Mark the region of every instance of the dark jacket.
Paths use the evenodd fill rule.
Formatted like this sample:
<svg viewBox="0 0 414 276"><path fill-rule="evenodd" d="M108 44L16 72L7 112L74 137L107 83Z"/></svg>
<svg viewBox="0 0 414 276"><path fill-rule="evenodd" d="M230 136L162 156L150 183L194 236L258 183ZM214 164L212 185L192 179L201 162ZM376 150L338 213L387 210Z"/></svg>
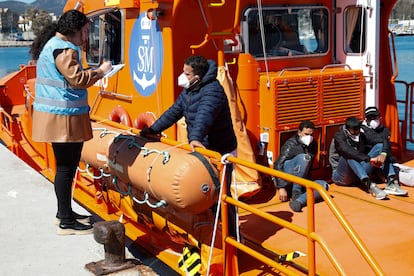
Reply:
<svg viewBox="0 0 414 276"><path fill-rule="evenodd" d="M310 154L312 161L317 151L317 145L316 141L312 141L312 142L308 147L299 140L299 136L300 135L296 134L287 140L284 144L281 149L280 154L274 164L274 168L277 170L283 171L284 163L288 160L293 158L299 154ZM291 183L283 179L276 178L277 186L279 188L284 188L286 187Z"/></svg>
<svg viewBox="0 0 414 276"><path fill-rule="evenodd" d="M359 142L354 141L345 134L345 126L341 126L338 132L334 136L335 149L338 154L346 159L352 159L358 161L358 162L365 161L369 162L371 158L367 155L366 138L363 132L360 132Z"/></svg>
<svg viewBox="0 0 414 276"><path fill-rule="evenodd" d="M222 154L229 153L237 148L237 140L233 128L230 110L227 97L222 86L217 79L217 65L211 60L209 60L209 67L208 71L201 81L201 83L192 89L184 89L171 107L163 113L160 117L151 127L154 132L158 133L168 128L178 121L184 115L187 128L187 136L189 142L196 140L200 141L206 148L216 151Z"/></svg>
<svg viewBox="0 0 414 276"><path fill-rule="evenodd" d="M367 144L367 152L369 152L372 148L374 146L379 143L382 143L382 152L385 152L392 162L397 162L396 158L392 155L392 151L390 139L390 130L382 125L378 127L375 129L373 129L364 124L362 124L362 131L363 131L366 138Z"/></svg>
<svg viewBox="0 0 414 276"><path fill-rule="evenodd" d="M379 126L378 128L374 129L371 128L364 124L363 123L362 128L362 129L364 133L367 140L367 143L368 151L375 145L382 142L383 146L382 151L388 153L386 154L391 154L390 132L389 129L383 126Z"/></svg>

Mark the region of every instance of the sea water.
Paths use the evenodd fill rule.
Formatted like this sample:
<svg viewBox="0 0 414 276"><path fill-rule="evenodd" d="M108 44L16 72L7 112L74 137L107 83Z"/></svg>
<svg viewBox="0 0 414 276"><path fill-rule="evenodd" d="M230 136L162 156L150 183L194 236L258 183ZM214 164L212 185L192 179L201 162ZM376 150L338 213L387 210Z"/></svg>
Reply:
<svg viewBox="0 0 414 276"><path fill-rule="evenodd" d="M14 71L18 70L20 65L23 64L27 64L28 60L30 60L31 59L29 53L29 47L0 47L0 78Z"/></svg>
<svg viewBox="0 0 414 276"><path fill-rule="evenodd" d="M413 72L414 68L414 36L397 36L394 38L398 67L398 75L397 80L403 80L409 83L414 82L414 76Z"/></svg>
<svg viewBox="0 0 414 276"><path fill-rule="evenodd" d="M398 74L396 80L399 81L405 81L408 86L414 87L414 76L413 72L414 68L414 36L397 36L394 38L397 61ZM396 92L397 100L405 100L406 96L406 84L396 83ZM398 109L399 119L403 121L406 106L398 102ZM407 142L407 148L414 151L414 143ZM407 131L409 134L409 126L407 125L408 130ZM412 130L412 135L414 135L414 131ZM409 98L412 102L414 99ZM410 95L407 97L413 97ZM411 116L414 116L412 113Z"/></svg>

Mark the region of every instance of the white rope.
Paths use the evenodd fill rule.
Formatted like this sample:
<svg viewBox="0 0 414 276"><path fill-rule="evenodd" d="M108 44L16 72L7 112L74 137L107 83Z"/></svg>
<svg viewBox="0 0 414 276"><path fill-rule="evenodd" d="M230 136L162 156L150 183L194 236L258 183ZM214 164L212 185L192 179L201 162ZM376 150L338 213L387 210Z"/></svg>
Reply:
<svg viewBox="0 0 414 276"><path fill-rule="evenodd" d="M90 167L89 163L86 163L86 167L85 169L81 169L78 165L77 170L77 171L88 174L89 176L95 180L98 180L104 177L109 177L113 174L109 174L105 173L103 169L102 168L98 168L99 172L100 170L100 175L98 176L93 175L90 171L89 169Z"/></svg>
<svg viewBox="0 0 414 276"><path fill-rule="evenodd" d="M219 199L217 204L217 208L215 217L213 234L212 239L210 246L210 250L208 262L207 267L207 271L206 275L209 275L209 271L212 259L212 256L216 237L217 233L218 222L220 211L222 194L223 192L223 188L225 180L226 169L229 164L233 166L234 164L232 164L226 159L230 156L234 156L231 152L222 156L221 161L225 166L224 167L224 172L222 175L220 187ZM239 226L238 228L239 223L238 208L235 208L236 221L235 222L237 227L236 228L236 238L239 243L240 241L240 237ZM232 178L232 182L233 180L235 184L236 183L235 176L235 168L233 167ZM237 197L237 192L236 194L236 199Z"/></svg>
<svg viewBox="0 0 414 276"><path fill-rule="evenodd" d="M203 8L203 6L200 0L198 0L199 8L200 6L200 11L204 20L204 22L206 26L207 29L209 29L209 25L208 22L207 17ZM218 47L215 40L213 38L212 42L216 50L218 50Z"/></svg>
<svg viewBox="0 0 414 276"><path fill-rule="evenodd" d="M212 240L210 245L209 260L208 258L207 270L206 275L209 275L210 266L211 264L213 251L216 237L217 231L218 222L220 211L221 204L221 199L223 191L224 181L225 173L222 174L221 182L220 186L219 199L217 203L217 206L215 218L213 232Z"/></svg>
<svg viewBox="0 0 414 276"><path fill-rule="evenodd" d="M262 46L263 55L265 67L267 78L267 88L270 88L270 78L268 66L267 56L265 44L264 24L263 21L263 12L261 0L257 0L258 11L259 21L260 31Z"/></svg>
<svg viewBox="0 0 414 276"><path fill-rule="evenodd" d="M159 200L156 196L152 188L151 183L151 177L150 177L152 170L153 166L160 155L170 151L172 149L177 148L185 144L186 143L183 143L170 147L165 150L161 151L157 151L158 153L157 155L152 161L146 172L148 185L150 190L151 194ZM151 151L147 153L149 154ZM141 150L143 149L142 147Z"/></svg>

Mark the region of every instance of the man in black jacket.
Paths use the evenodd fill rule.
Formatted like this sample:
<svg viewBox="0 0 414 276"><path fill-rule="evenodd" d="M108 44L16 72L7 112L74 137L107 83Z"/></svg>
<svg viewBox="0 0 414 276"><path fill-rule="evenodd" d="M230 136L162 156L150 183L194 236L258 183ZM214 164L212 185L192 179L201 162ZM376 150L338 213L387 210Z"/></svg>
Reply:
<svg viewBox="0 0 414 276"><path fill-rule="evenodd" d="M377 149L368 150L365 134L361 132L361 124L360 120L354 117L351 117L346 120L344 125L340 127L339 131L335 134L330 151L330 159L333 172L332 173L332 179L336 184L343 185L351 185L363 183L371 195L379 200L387 198L387 193L380 189L375 183L370 180L369 175L371 174L375 167L379 167ZM340 158L336 160L335 155Z"/></svg>
<svg viewBox="0 0 414 276"><path fill-rule="evenodd" d="M184 88L173 105L160 116L149 128L145 128L141 130L141 135L160 133L174 124L184 116L187 127L187 137L192 149L196 147L207 148L218 152L222 154L230 153L236 150L237 146L237 140L233 128L228 100L223 88L217 79L217 65L211 60L207 60L201 56L191 56L186 59L183 68L183 72L178 79L178 85Z"/></svg>
<svg viewBox="0 0 414 276"><path fill-rule="evenodd" d="M280 154L274 164L274 168L281 171L300 177L309 178L310 174L310 169L312 165L314 157L317 152L317 143L313 139L313 134L315 127L313 123L309 120L305 120L300 123L298 132L292 137L287 140L282 147ZM307 203L306 200L306 192L303 186L278 178L274 178L274 181L279 191L279 197L281 201L288 201L290 196L291 198L289 205L293 211L300 212ZM328 190L328 184L324 181L320 180L316 180L316 182ZM315 191L314 196L315 202L321 200L321 197L319 193Z"/></svg>
<svg viewBox="0 0 414 276"><path fill-rule="evenodd" d="M230 110L227 97L222 86L217 79L217 66L215 62L211 60L207 60L201 56L190 56L185 61L183 67L183 72L178 78L178 85L184 88L172 106L167 110L149 127L141 130L140 135L157 134L170 127L184 116L187 128L187 135L188 141L193 151L198 147L205 148L216 151L222 154L232 153L233 155L237 155L237 139L233 128ZM229 205L229 231L230 235L235 236L237 231L236 218L236 211L234 205ZM231 180L233 165L228 165L225 172L227 180ZM226 185L227 195L231 195L230 189L230 185Z"/></svg>
<svg viewBox="0 0 414 276"><path fill-rule="evenodd" d="M378 161L378 165L386 178L387 178L387 183L384 191L388 194L403 196L407 195L407 191L400 188L397 176L393 164L397 161L392 155L390 139L390 130L382 125L380 113L378 109L375 106L366 108L365 113L365 119L362 124L362 130L367 140L367 150L376 152Z"/></svg>

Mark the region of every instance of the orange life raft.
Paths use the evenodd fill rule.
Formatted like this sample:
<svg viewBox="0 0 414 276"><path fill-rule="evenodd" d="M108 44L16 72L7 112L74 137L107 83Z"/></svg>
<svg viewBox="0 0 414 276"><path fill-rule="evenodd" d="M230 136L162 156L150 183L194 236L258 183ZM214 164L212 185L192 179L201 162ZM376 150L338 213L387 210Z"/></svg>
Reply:
<svg viewBox="0 0 414 276"><path fill-rule="evenodd" d="M198 153L194 153L156 141L149 141L142 137L128 133L123 133L119 130L107 127L103 128L97 124L93 124L94 138L84 144L81 160L93 167L102 169L104 172L112 174L115 184L118 179L144 193L131 195L137 198L136 202L142 200L144 195L149 195L152 202L164 202L171 207L192 214L198 214L211 207L218 200L218 181L217 172L208 160ZM111 185L111 188L116 187L117 185Z"/></svg>

